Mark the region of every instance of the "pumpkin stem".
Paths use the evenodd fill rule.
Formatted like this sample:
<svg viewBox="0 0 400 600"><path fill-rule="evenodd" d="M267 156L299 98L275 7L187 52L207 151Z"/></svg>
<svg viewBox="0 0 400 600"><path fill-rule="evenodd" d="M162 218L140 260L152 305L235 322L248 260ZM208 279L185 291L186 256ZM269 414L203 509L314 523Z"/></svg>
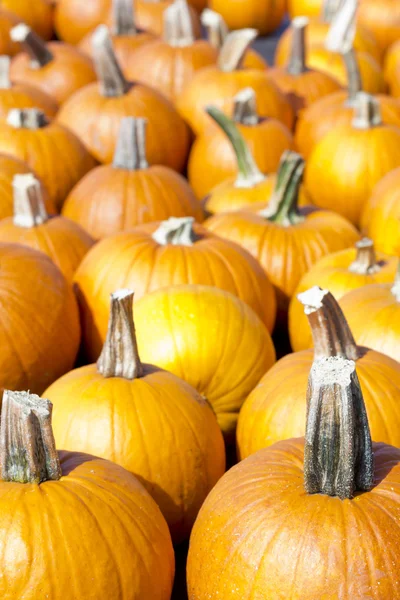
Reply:
<svg viewBox="0 0 400 600"><path fill-rule="evenodd" d="M361 75L355 52L353 48L350 48L347 52L343 53L343 58L347 74L348 86L348 98L346 102L346 106L354 107L356 102L357 94L362 91L362 82Z"/></svg>
<svg viewBox="0 0 400 600"><path fill-rule="evenodd" d="M284 226L289 226L303 221L304 217L299 214L298 209L298 197L304 171L305 163L302 157L295 152L287 150L283 153L278 170L276 184L270 201L267 207L258 213L260 216Z"/></svg>
<svg viewBox="0 0 400 600"><path fill-rule="evenodd" d="M373 96L364 92L360 92L356 94L354 102L354 117L352 122L352 126L357 129L369 129L373 127L382 125L382 119L379 101Z"/></svg>
<svg viewBox="0 0 400 600"><path fill-rule="evenodd" d="M206 7L201 14L201 23L206 30L208 39L212 46L220 51L229 33L229 30L222 16L218 13Z"/></svg>
<svg viewBox="0 0 400 600"><path fill-rule="evenodd" d="M290 57L286 68L287 72L293 75L299 75L307 71L306 62L306 57L305 34L309 23L309 19L305 17L298 17L293 20L291 25L293 34L292 39L292 43Z"/></svg>
<svg viewBox="0 0 400 600"><path fill-rule="evenodd" d="M298 300L304 305L304 311L308 319L312 333L314 344L314 360L338 356L350 360L357 360L359 357L358 349L348 324L338 303L332 294L328 291L315 286L297 296Z"/></svg>
<svg viewBox="0 0 400 600"><path fill-rule="evenodd" d="M246 53L251 44L258 35L258 31L255 29L243 29L241 30L233 31L227 35L219 54L218 63L219 69L224 72L232 72L241 68L241 66Z"/></svg>
<svg viewBox="0 0 400 600"><path fill-rule="evenodd" d="M62 475L51 424L52 410L52 403L28 392L18 392L5 390L3 394L0 433L0 453L1 477L3 481L25 483L39 483L49 480L59 480Z"/></svg>
<svg viewBox="0 0 400 600"><path fill-rule="evenodd" d="M394 284L391 290L392 293L395 297L398 302L400 302L400 261L399 259L399 263Z"/></svg>
<svg viewBox="0 0 400 600"><path fill-rule="evenodd" d="M377 260L373 241L368 238L364 238L356 243L356 247L357 253L355 261L349 266L349 271L358 274L365 275L377 272L381 269Z"/></svg>
<svg viewBox="0 0 400 600"><path fill-rule="evenodd" d="M353 48L353 44L356 30L356 15L358 4L358 0L347 0L341 4L332 18L329 30L325 42L325 48L331 52L336 52L344 54Z"/></svg>
<svg viewBox="0 0 400 600"><path fill-rule="evenodd" d="M113 167L132 171L146 169L149 167L146 156L146 137L147 119L129 117L121 118L121 124L115 152L113 160Z"/></svg>
<svg viewBox="0 0 400 600"><path fill-rule="evenodd" d="M112 9L113 23L111 31L114 36L135 36L137 33L135 22L134 7L132 0L112 0Z"/></svg>
<svg viewBox="0 0 400 600"><path fill-rule="evenodd" d="M133 298L134 294L132 290L122 289L111 295L111 308L107 336L100 356L97 362L97 366L98 372L106 378L115 377L120 377L131 380L139 378L143 375L143 367L139 357L136 337L133 319Z"/></svg>
<svg viewBox="0 0 400 600"><path fill-rule="evenodd" d="M163 221L152 235L152 238L159 244L164 246L167 245L177 245L192 246L198 238L195 233L193 227L194 221L194 217L186 217L178 218L172 217L167 220Z"/></svg>
<svg viewBox="0 0 400 600"><path fill-rule="evenodd" d="M49 124L46 116L43 112L38 109L33 108L31 109L14 109L10 110L7 116L7 124L17 129L21 128L26 129L34 130L42 128Z"/></svg>
<svg viewBox="0 0 400 600"><path fill-rule="evenodd" d="M228 138L233 148L236 157L238 168L238 176L235 183L235 187L245 187L249 188L253 187L265 179L264 176L258 168L256 163L245 140L233 121L217 108L209 105L205 110L219 126Z"/></svg>
<svg viewBox="0 0 400 600"><path fill-rule="evenodd" d="M325 23L330 23L336 13L340 7L346 0L323 0L321 12L321 20Z"/></svg>
<svg viewBox="0 0 400 600"><path fill-rule="evenodd" d="M235 123L251 126L257 125L260 120L257 112L255 91L251 88L247 87L237 94L234 98L233 119Z"/></svg>
<svg viewBox="0 0 400 600"><path fill-rule="evenodd" d="M367 491L372 488L374 477L374 461L370 431L363 397L354 362L340 357L332 357L313 362L308 382L307 401L307 415L304 456L304 482L307 493L311 494L320 493L331 496L337 496L342 500L352 498L355 491Z"/></svg>
<svg viewBox="0 0 400 600"><path fill-rule="evenodd" d="M119 97L125 95L131 87L130 83L126 81L116 57L108 28L104 25L100 25L95 31L92 37L93 55L95 68L100 85L101 94L106 97Z"/></svg>
<svg viewBox="0 0 400 600"><path fill-rule="evenodd" d="M13 192L14 214L13 219L14 225L25 228L29 228L43 224L49 219L45 206L39 181L31 174L25 174L21 175L15 175L13 179Z"/></svg>
<svg viewBox="0 0 400 600"><path fill-rule="evenodd" d="M12 86L10 79L10 66L11 60L9 56L3 55L0 58L0 89L10 89Z"/></svg>
<svg viewBox="0 0 400 600"><path fill-rule="evenodd" d="M43 39L33 31L25 23L20 23L11 29L10 34L12 41L23 44L24 47L31 59L31 67L37 69L45 66L54 60L54 56L47 46Z"/></svg>
<svg viewBox="0 0 400 600"><path fill-rule="evenodd" d="M193 29L192 17L186 0L175 0L173 4L168 7L163 13L164 21L164 39L171 47L184 47L191 46L195 41L195 37Z"/></svg>

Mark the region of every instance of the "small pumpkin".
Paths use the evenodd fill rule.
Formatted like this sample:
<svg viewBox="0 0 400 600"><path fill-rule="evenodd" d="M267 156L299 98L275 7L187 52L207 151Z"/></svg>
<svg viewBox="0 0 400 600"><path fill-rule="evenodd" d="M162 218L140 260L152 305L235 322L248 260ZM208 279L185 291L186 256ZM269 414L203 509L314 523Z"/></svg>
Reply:
<svg viewBox="0 0 400 600"><path fill-rule="evenodd" d="M254 28L258 30L261 35L266 35L271 33L278 28L282 21L286 11L286 0L211 0L210 5L213 10L221 14L228 26L232 30L239 30L245 28Z"/></svg>
<svg viewBox="0 0 400 600"><path fill-rule="evenodd" d="M41 111L33 109L10 111L6 123L0 123L0 153L5 153L25 161L40 177L59 211L69 191L96 163L75 135L56 122L49 122ZM62 160L63 155L66 159Z"/></svg>
<svg viewBox="0 0 400 600"><path fill-rule="evenodd" d="M400 127L383 124L379 103L377 99L361 91L355 99L354 116L351 125L343 125L329 132L315 146L308 160L305 178L305 184L314 204L322 208L334 210L348 219L355 225L359 225L363 208L376 183L386 174L400 165Z"/></svg>
<svg viewBox="0 0 400 600"><path fill-rule="evenodd" d="M97 0L94 2L85 2L81 0L57 0L55 11L55 29L59 39L69 44L76 45L89 33L95 29L100 23L105 23L109 15L110 5L110 0Z"/></svg>
<svg viewBox="0 0 400 600"><path fill-rule="evenodd" d="M164 13L172 4L176 0L135 0L135 7L138 26L140 29L159 37L163 36L164 24ZM200 18L198 13L192 5L190 1L190 12L193 29L196 39L201 38L201 31Z"/></svg>
<svg viewBox="0 0 400 600"><path fill-rule="evenodd" d="M111 311L107 338L97 364L89 365L72 371L49 387L44 394L54 403L53 427L57 444L63 448L92 453L115 462L135 474L158 504L169 526L174 543L188 538L199 509L208 493L225 471L225 453L223 439L214 414L207 402L188 384L171 373L141 362L138 353L132 314L133 291L120 290L111 296Z"/></svg>
<svg viewBox="0 0 400 600"><path fill-rule="evenodd" d="M130 116L142 117L148 119L148 140L147 157L150 164L163 164L178 171L183 170L188 155L190 139L189 130L171 103L158 92L147 86L136 83L130 83L124 78L114 52L109 32L106 26L100 26L93 37L95 65L100 82L86 86L74 94L62 107L58 115L58 122L66 126L79 137L91 154L101 163L109 163L113 161L121 119Z"/></svg>
<svg viewBox="0 0 400 600"><path fill-rule="evenodd" d="M400 35L400 8L399 3L395 0L361 0L358 11L358 19L359 23L372 32L382 51L384 52L389 48L391 44L399 39Z"/></svg>
<svg viewBox="0 0 400 600"><path fill-rule="evenodd" d="M360 288L377 283L388 283L393 281L397 266L397 260L380 252L376 253L373 242L369 238L364 238L355 244L355 249L351 248L330 254L321 258L301 279L291 300L289 308L289 331L291 346L294 351L304 350L312 347L312 336L302 304L298 298L303 292L316 285L328 289L337 301L351 290Z"/></svg>
<svg viewBox="0 0 400 600"><path fill-rule="evenodd" d="M12 12L19 17L20 20L25 23L41 37L46 40L52 40L53 32L54 9L50 0L36 0L32 3L31 0L1 0L1 7Z"/></svg>
<svg viewBox="0 0 400 600"><path fill-rule="evenodd" d="M0 494L2 507L0 525L1 532L0 547L8 568L3 573L2 589L5 600L18 598L28 579L30 583L24 592L25 600L35 600L41 597L56 600L72 600L76 598L119 598L123 589L126 600L170 600L174 574L174 552L167 525L154 501L135 477L115 464L92 456L73 452L57 452L51 422L53 404L30 393L6 391L3 396L0 435L0 449L2 460L0 479ZM34 564L22 558L23 553L33 552L35 557ZM60 563L52 563L55 547ZM118 570L112 569L110 565L118 565Z"/></svg>
<svg viewBox="0 0 400 600"><path fill-rule="evenodd" d="M250 88L245 88L234 97L233 120L248 146L259 169L263 173L271 173L277 170L281 156L284 151L293 147L293 138L287 127L275 119L261 118L257 112L255 91ZM203 134L197 137L192 147L188 164L188 175L189 181L197 197L201 198L209 194L214 187L237 175L238 169L238 161L232 141L223 129L212 124Z"/></svg>
<svg viewBox="0 0 400 600"><path fill-rule="evenodd" d="M95 239L101 239L143 223L165 219L171 216L193 216L199 221L203 221L203 211L186 180L182 176L166 166L158 165L149 166L146 149L149 140L146 134L146 120L127 117L122 119L117 147L112 165L102 165L92 170L77 183L68 196L63 207L63 215L80 225Z"/></svg>
<svg viewBox="0 0 400 600"><path fill-rule="evenodd" d="M93 360L97 359L106 335L108 319L108 299L112 290L122 287L133 287L138 299L150 292L167 287L185 284L198 284L214 286L238 296L254 310L271 333L274 327L276 312L276 301L273 288L257 261L239 246L211 234L201 226L193 223L193 218L172 218L160 223L151 223L111 237L97 244L87 255L77 272L75 279L81 305L84 345L87 355Z"/></svg>
<svg viewBox="0 0 400 600"><path fill-rule="evenodd" d="M10 34L11 30L21 21L14 13L4 9L0 7L0 55L14 56L21 51L21 46L17 43L12 40Z"/></svg>

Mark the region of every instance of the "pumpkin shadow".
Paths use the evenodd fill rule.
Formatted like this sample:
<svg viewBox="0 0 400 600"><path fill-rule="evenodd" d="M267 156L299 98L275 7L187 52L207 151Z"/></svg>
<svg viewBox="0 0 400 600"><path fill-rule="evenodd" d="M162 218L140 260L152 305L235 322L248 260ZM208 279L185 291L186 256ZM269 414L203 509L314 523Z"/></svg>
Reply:
<svg viewBox="0 0 400 600"><path fill-rule="evenodd" d="M90 357L85 348L85 340L89 338L91 347L97 347L101 349L103 344L99 331L94 321L93 314L79 285L75 282L73 285L73 290L77 299L79 313L79 317L81 329L81 342L79 352L76 360L75 367L80 367L94 362L92 357Z"/></svg>

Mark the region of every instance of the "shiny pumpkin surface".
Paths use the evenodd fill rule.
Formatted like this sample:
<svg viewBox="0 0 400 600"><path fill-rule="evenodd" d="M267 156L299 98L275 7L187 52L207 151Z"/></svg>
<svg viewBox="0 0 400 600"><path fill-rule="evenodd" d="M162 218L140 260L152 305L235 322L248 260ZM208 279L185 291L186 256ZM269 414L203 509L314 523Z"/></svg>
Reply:
<svg viewBox="0 0 400 600"><path fill-rule="evenodd" d="M36 0L33 2L30 0L1 0L1 7L12 12L19 17L19 19L25 23L30 27L41 37L46 40L51 40L53 33L53 17L54 9L51 2L47 0Z"/></svg>
<svg viewBox="0 0 400 600"><path fill-rule="evenodd" d="M0 389L18 390L27 389L40 394L49 384L72 368L78 351L80 340L80 329L77 303L71 287L66 281L59 270L45 254L18 244L0 244L0 308L2 316L0 327Z"/></svg>
<svg viewBox="0 0 400 600"><path fill-rule="evenodd" d="M164 11L172 4L174 0L158 0L155 2L147 0L135 0L135 18L137 26L140 30L143 30L159 37L162 37L164 28ZM201 29L199 15L193 6L190 7L192 20L194 28L194 32L197 38L201 36Z"/></svg>
<svg viewBox="0 0 400 600"><path fill-rule="evenodd" d="M291 19L298 16L319 17L321 13L322 5L323 0L288 0L288 11Z"/></svg>
<svg viewBox="0 0 400 600"><path fill-rule="evenodd" d="M125 77L129 78L127 74L129 66L139 48L144 45L154 40L154 36L151 34L142 32L135 35L113 35L111 30L111 37L113 48L119 64L121 67ZM92 58L93 54L92 45L92 39L93 31L92 31L84 37L79 44L79 49Z"/></svg>
<svg viewBox="0 0 400 600"><path fill-rule="evenodd" d="M268 369L275 361L275 352L270 336L254 312L240 300L227 292L204 286L178 286L160 290L144 297L135 306L135 320L139 351L144 360L152 359L157 365L167 369L188 382L207 398L216 414L220 426L227 440L231 440L234 434L239 410L247 394L258 383L264 368Z"/></svg>
<svg viewBox="0 0 400 600"><path fill-rule="evenodd" d="M82 2L82 0L57 0L55 12L55 28L59 38L68 43L75 45L79 43L83 37L100 24L105 22L110 8L110 0L96 0L96 2Z"/></svg>
<svg viewBox="0 0 400 600"><path fill-rule="evenodd" d="M9 111L13 109L22 109L37 108L45 113L47 117L52 118L56 115L58 108L56 100L49 95L33 85L21 82L13 85L9 88L0 88L0 121L6 121Z"/></svg>
<svg viewBox="0 0 400 600"><path fill-rule="evenodd" d="M380 47L384 51L394 42L400 37L400 6L397 0L361 0L358 10L357 16L360 23L372 32Z"/></svg>
<svg viewBox="0 0 400 600"><path fill-rule="evenodd" d="M225 471L225 453L223 439L213 412L204 399L189 385L172 374L146 364L144 376L138 379L129 380L118 377L104 378L93 364L70 372L47 389L44 396L53 402L53 428L56 442L59 447L92 453L117 463L136 475L159 506L170 528L174 541L180 541L188 537L200 507L208 493Z"/></svg>
<svg viewBox="0 0 400 600"><path fill-rule="evenodd" d="M15 56L19 52L21 51L21 45L12 41L10 36L10 32L13 27L20 22L20 19L12 12L4 9L0 7L0 54L3 55Z"/></svg>
<svg viewBox="0 0 400 600"><path fill-rule="evenodd" d="M304 439L295 439L282 442L253 455L230 470L212 491L201 510L191 537L188 561L188 580L189 600L206 600L217 598L225 600L305 600L366 600L385 600L398 597L400 593L398 546L400 542L400 451L392 446L374 443L375 467L375 487L369 492L358 494L351 500L342 500L320 494L308 495L304 492L303 471Z"/></svg>
<svg viewBox="0 0 400 600"><path fill-rule="evenodd" d="M4 566L0 588L3 600L50 598L54 600L73 600L80 598L95 600L104 597L120 600L169 600L174 576L174 554L167 526L158 508L137 479L116 465L86 454L60 452L62 475L60 481L47 481L41 485L0 482L0 528L3 533L0 543ZM57 561L54 561L54 548L57 548Z"/></svg>
<svg viewBox="0 0 400 600"><path fill-rule="evenodd" d="M210 7L216 12L221 14L229 29L233 30L247 28L256 28L262 36L274 31L280 24L284 16L286 9L286 0L235 0L235 2L228 2L225 0L211 0Z"/></svg>

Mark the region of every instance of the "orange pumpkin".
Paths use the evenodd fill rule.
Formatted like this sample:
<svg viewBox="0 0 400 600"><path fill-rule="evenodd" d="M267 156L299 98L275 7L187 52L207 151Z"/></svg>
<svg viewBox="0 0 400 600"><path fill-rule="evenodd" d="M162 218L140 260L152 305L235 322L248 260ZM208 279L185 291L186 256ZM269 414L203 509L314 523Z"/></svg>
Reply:
<svg viewBox="0 0 400 600"><path fill-rule="evenodd" d="M0 153L5 153L25 161L39 175L49 192L59 211L69 191L94 165L94 161L77 138L69 131L56 122L48 123L44 114L34 108L25 110L11 110L6 123L0 123ZM67 158L62 160L63 155Z"/></svg>
<svg viewBox="0 0 400 600"><path fill-rule="evenodd" d="M100 82L91 84L76 92L63 106L58 115L58 122L66 126L77 135L96 159L103 163L109 163L113 160L121 119L130 116L142 117L148 119L148 140L147 157L150 164L163 164L179 171L184 168L189 148L189 130L170 102L158 92L144 85L127 82L122 73L114 52L108 29L104 26L100 26L94 35L95 64Z"/></svg>
<svg viewBox="0 0 400 600"><path fill-rule="evenodd" d="M137 23L139 28L156 36L160 37L163 35L164 23L164 13L166 9L170 7L175 0L135 0L135 7L137 18ZM195 8L190 6L191 19L196 39L201 37L201 28L199 15Z"/></svg>
<svg viewBox="0 0 400 600"><path fill-rule="evenodd" d="M400 6L397 0L362 0L359 5L358 16L359 23L372 32L383 52L387 50L393 42L397 41L400 35Z"/></svg>
<svg viewBox="0 0 400 600"><path fill-rule="evenodd" d="M289 331L291 346L294 351L304 350L312 347L312 335L302 305L298 298L299 294L316 285L328 289L337 301L351 290L360 288L375 283L388 283L392 281L397 267L397 260L381 253L375 253L373 242L366 237L356 243L356 249L351 248L330 254L320 259L301 279L291 300L289 311Z"/></svg>
<svg viewBox="0 0 400 600"><path fill-rule="evenodd" d="M84 345L87 355L94 361L98 356L107 331L109 294L121 286L135 288L137 298L155 290L182 284L197 284L214 286L236 295L253 309L272 333L274 327L276 312L276 301L273 288L257 261L239 246L211 234L188 218L173 219L158 223L151 223L111 237L97 244L87 255L76 274L75 280L82 311Z"/></svg>
<svg viewBox="0 0 400 600"><path fill-rule="evenodd" d="M25 23L30 27L41 37L46 40L50 40L53 35L53 25L54 9L50 0L36 0L32 3L31 0L1 0L1 7L10 11L19 17L19 19Z"/></svg>
<svg viewBox="0 0 400 600"><path fill-rule="evenodd" d="M72 371L57 381L46 390L45 394L54 404L54 434L59 447L92 453L116 462L137 476L158 504L169 526L174 543L188 538L199 509L208 493L225 471L225 454L223 438L214 414L207 402L188 384L174 375L149 364L142 364L138 354L132 314L133 291L121 290L112 295L110 320L107 338L98 362Z"/></svg>
<svg viewBox="0 0 400 600"><path fill-rule="evenodd" d="M257 112L255 92L250 88L246 88L237 94L234 99L233 119L239 131L242 135L258 167L262 173L270 173L277 170L282 152L293 147L293 138L287 127L275 119L261 118ZM211 125L206 131L195 140L189 156L188 169L188 175L189 181L197 197L201 198L207 195L217 185L235 176L238 171L238 161L232 141L222 128Z"/></svg>
<svg viewBox="0 0 400 600"><path fill-rule="evenodd" d="M291 19L300 16L316 17L320 15L324 4L332 4L332 1L316 0L288 0L288 9L289 15Z"/></svg>
<svg viewBox="0 0 400 600"><path fill-rule="evenodd" d="M385 81L389 88L391 94L397 97L400 95L399 91L400 87L398 83L398 75L400 67L400 39L391 45L388 49L385 54L384 64L383 68Z"/></svg>
<svg viewBox="0 0 400 600"><path fill-rule="evenodd" d="M8 568L3 573L3 598L9 600L20 597L28 579L30 584L23 593L26 599L50 598L54 600L71 600L75 598L122 598L123 590L128 590L126 598L164 600L170 600L174 575L174 552L167 525L154 501L135 477L115 464L92 456L73 452L57 452L51 424L52 406L50 402L30 393L5 391L3 401L0 435L0 450L2 458L0 493L2 508L0 520L2 534L0 547ZM34 552L34 564L22 559L22 547L25 553ZM58 559L62 562L50 567L56 546ZM118 565L118 570L111 569L110 565Z"/></svg>
<svg viewBox="0 0 400 600"><path fill-rule="evenodd" d="M196 134L203 133L210 123L205 107L211 104L216 106L228 114L232 113L235 95L246 87L251 87L255 92L258 111L261 117L277 118L291 129L294 117L292 106L286 98L268 77L267 73L254 69L241 68L241 64L249 45L253 41L257 34L256 30L247 29L230 33L226 39L220 53L217 66L206 67L197 72L190 83L186 86L177 102L178 110Z"/></svg>
<svg viewBox="0 0 400 600"><path fill-rule="evenodd" d="M18 244L0 244L0 303L2 318L0 328L0 389L29 389L40 394L53 381L72 368L78 351L80 340L80 330L77 304L71 287L66 281L59 270L45 254Z"/></svg>
<svg viewBox="0 0 400 600"><path fill-rule="evenodd" d="M369 196L376 183L387 173L400 165L400 127L383 124L380 108L378 101L370 95L360 92L355 99L354 119L350 125L343 125L327 133L314 148L308 160L305 178L305 185L314 203L321 208L333 210L344 216L357 226L360 222L362 211Z"/></svg>
<svg viewBox="0 0 400 600"><path fill-rule="evenodd" d="M13 27L19 23L20 19L13 13L0 7L0 55L5 55L14 56L22 50L20 44L15 43L11 38L10 33Z"/></svg>
<svg viewBox="0 0 400 600"><path fill-rule="evenodd" d="M100 24L105 22L109 15L110 5L110 0L97 0L94 2L86 2L82 0L57 0L55 12L55 29L58 36L62 41L75 45L79 43L85 36Z"/></svg>
<svg viewBox="0 0 400 600"><path fill-rule="evenodd" d="M263 35L269 34L279 27L286 11L286 4L285 0L211 0L210 5L213 10L221 14L228 26L232 30L239 30L245 28L255 28Z"/></svg>
<svg viewBox="0 0 400 600"><path fill-rule="evenodd" d="M227 292L212 287L192 285L184 285L164 288L143 297L135 307L137 339L141 355L144 360L151 359L158 366L174 373L192 385L211 404L228 445L234 440L238 413L246 396L256 385L265 369L269 369L275 361L275 351L270 336L255 313L238 298Z"/></svg>
<svg viewBox="0 0 400 600"><path fill-rule="evenodd" d="M304 399L307 389L308 376L313 362L330 357L339 356L355 361L373 438L396 446L400 446L400 365L394 360L385 355L366 348L357 346L339 306L331 293L318 287L314 287L299 295L308 319L314 341L315 350L307 350L287 355L269 370L250 394L243 405L239 418L237 433L237 442L240 458L243 459L257 451L284 439L303 436L305 432L306 414L306 406ZM385 401L381 402L384 394Z"/></svg>
<svg viewBox="0 0 400 600"><path fill-rule="evenodd" d="M79 181L69 194L63 207L63 215L80 225L95 239L100 239L128 229L138 224L165 219L171 216L193 216L199 221L203 221L203 211L186 180L179 174L167 167L159 165L149 167L146 154L146 120L127 117L121 120L119 139L112 165L103 165L94 169Z"/></svg>

